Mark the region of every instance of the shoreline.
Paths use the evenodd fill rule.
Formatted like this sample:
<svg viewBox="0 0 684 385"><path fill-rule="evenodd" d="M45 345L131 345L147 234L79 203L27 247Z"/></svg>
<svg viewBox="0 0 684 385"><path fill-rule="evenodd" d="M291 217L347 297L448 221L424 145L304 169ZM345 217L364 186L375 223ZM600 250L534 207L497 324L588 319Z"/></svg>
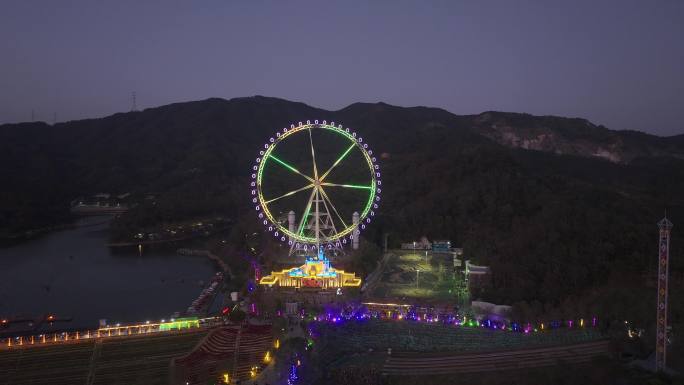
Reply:
<svg viewBox="0 0 684 385"><path fill-rule="evenodd" d="M207 250L181 248L176 250L177 255L192 256L197 256L206 257L215 263L220 267L222 271L230 276L231 280L234 280L234 275L230 266L223 261L220 257Z"/></svg>
<svg viewBox="0 0 684 385"><path fill-rule="evenodd" d="M123 241L114 242L110 242L105 245L108 247L114 248L121 247L127 247L163 244L166 243L170 243L184 241L201 238L207 238L212 236L222 231L227 230L228 226L224 227L218 228L208 233L201 233L189 234L177 237L161 239L151 240Z"/></svg>
<svg viewBox="0 0 684 385"><path fill-rule="evenodd" d="M111 220L112 215L104 214L97 216L110 217L106 220L100 221L93 223L78 224L78 221L85 217L75 217L70 222L39 228L27 230L21 233L16 233L0 238L0 248L8 248L26 242L31 241L51 233L67 230L100 225L104 224Z"/></svg>
<svg viewBox="0 0 684 385"><path fill-rule="evenodd" d="M200 237L202 235L189 235L189 236L173 238L171 239L147 240L134 241L118 242L111 242L106 244L106 247L114 248L121 247L144 246L176 242L180 241L184 241Z"/></svg>

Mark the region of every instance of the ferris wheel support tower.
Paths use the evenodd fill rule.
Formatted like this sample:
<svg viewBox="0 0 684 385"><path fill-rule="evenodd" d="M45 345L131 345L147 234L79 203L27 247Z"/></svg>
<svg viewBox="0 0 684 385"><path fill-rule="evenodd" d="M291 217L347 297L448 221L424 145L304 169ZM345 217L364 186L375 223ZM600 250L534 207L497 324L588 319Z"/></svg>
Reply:
<svg viewBox="0 0 684 385"><path fill-rule="evenodd" d="M308 230L314 234L316 250L320 249L322 244L321 240L334 236L338 233L326 202L323 197L319 182L312 192L307 207L315 209L308 214L309 218L302 217L297 228L303 228ZM292 255L302 251L306 255L306 246L292 242L289 254ZM343 252L342 248L334 244L332 248L328 249L338 252ZM292 210L290 213L292 219L291 224L294 223L295 215Z"/></svg>

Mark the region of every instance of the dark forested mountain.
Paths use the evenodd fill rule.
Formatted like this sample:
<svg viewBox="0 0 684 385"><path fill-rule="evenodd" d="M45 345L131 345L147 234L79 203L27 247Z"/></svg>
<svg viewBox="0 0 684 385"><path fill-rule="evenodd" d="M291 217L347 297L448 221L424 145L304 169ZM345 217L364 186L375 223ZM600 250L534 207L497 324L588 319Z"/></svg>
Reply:
<svg viewBox="0 0 684 385"><path fill-rule="evenodd" d="M420 107L403 108L382 104L357 103L335 112L274 98L253 97L228 100L214 99L170 105L100 118L56 124L26 123L0 126L0 156L2 188L0 192L0 232L5 235L69 220L69 202L79 196L101 192L141 194L159 192L158 204L151 213L158 219L171 220L218 213L231 218L252 220L248 190L249 171L260 146L278 129L309 118L339 122L362 133L382 159L384 191L379 218L365 234L366 239L379 243L382 233L389 233L391 244L425 235L431 238L446 238L465 248L468 257L493 266L495 288L491 298L507 301L536 298L549 301L599 285L617 272L640 274L654 269L657 231L655 224L666 208L675 225L684 218L684 142L681 137L663 138L635 132L611 131L583 120L493 112L461 117L440 109ZM683 272L684 248L673 247L674 274ZM673 244L683 244L675 230Z"/></svg>

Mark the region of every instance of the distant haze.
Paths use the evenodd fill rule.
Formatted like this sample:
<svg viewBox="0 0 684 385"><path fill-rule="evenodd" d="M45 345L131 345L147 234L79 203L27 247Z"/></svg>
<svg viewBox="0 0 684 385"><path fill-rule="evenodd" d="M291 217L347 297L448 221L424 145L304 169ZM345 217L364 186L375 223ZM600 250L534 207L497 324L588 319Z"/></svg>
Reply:
<svg viewBox="0 0 684 385"><path fill-rule="evenodd" d="M340 1L333 4L322 1L41 1L11 0L0 3L0 123L29 121L34 110L35 120L60 121L102 116L131 109L131 94L135 90L139 109L180 101L218 97L229 98L259 94L301 101L321 108L338 109L357 101L380 101L403 106L424 105L444 108L459 115L494 110L585 118L613 129L634 129L661 135L684 134L684 2L680 0L640 1Z"/></svg>

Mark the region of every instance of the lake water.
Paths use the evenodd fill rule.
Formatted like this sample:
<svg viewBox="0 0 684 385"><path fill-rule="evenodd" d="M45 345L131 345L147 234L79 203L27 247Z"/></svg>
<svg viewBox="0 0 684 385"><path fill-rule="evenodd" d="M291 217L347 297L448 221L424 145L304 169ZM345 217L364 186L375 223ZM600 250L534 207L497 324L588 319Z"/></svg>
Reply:
<svg viewBox="0 0 684 385"><path fill-rule="evenodd" d="M136 248L124 251L110 249L106 245L108 237L108 222L102 217L83 218L79 223L88 225L54 233L8 248L0 249L0 316L28 315L35 317L49 313L74 318L68 326L79 327L96 326L99 319L105 318L110 323L166 319L175 312L185 310L203 289L199 282L207 282L217 270L207 258L176 255L173 248L151 250L143 249L141 257Z"/></svg>

